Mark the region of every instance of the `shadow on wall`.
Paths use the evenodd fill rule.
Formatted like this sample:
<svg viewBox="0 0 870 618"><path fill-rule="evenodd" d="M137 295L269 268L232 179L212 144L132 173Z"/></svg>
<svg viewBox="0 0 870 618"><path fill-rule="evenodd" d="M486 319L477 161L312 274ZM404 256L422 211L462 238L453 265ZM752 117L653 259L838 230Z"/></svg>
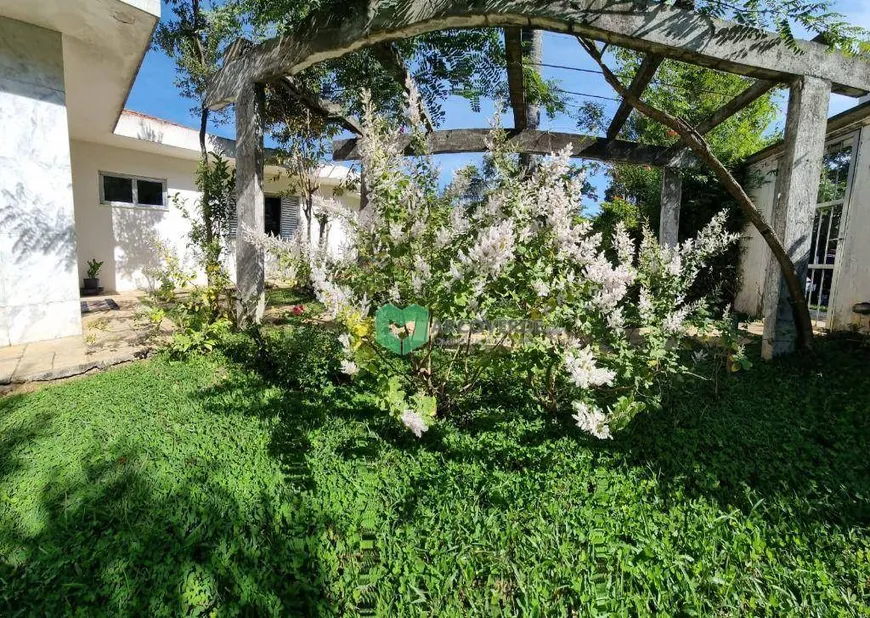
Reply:
<svg viewBox="0 0 870 618"><path fill-rule="evenodd" d="M32 260L35 255L48 257L52 262L41 265L63 271L75 270L77 265L75 224L70 212L53 208L48 204L43 204L46 208L35 207L26 210L16 207L23 204L38 205L43 201L41 195L34 193L27 188L22 180L14 185L14 191L3 189L0 204L0 228L3 234L12 237L11 256L12 266L23 266Z"/></svg>
<svg viewBox="0 0 870 618"><path fill-rule="evenodd" d="M142 120L139 124L138 138L142 140L158 143L163 143L164 135L162 131L158 131L150 124Z"/></svg>
<svg viewBox="0 0 870 618"><path fill-rule="evenodd" d="M133 289L149 289L153 287L154 281L150 274L163 267L158 248L158 239L160 239L160 228L168 213L167 211L152 209L120 208L112 208L112 220L114 231L115 248L114 257L114 272L115 288L122 291ZM173 246L176 250L181 249Z"/></svg>

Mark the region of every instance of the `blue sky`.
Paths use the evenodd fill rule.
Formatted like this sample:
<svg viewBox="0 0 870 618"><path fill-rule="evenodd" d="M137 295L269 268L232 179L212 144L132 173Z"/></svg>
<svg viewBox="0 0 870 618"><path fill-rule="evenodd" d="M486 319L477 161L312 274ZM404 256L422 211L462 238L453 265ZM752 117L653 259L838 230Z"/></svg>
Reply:
<svg viewBox="0 0 870 618"><path fill-rule="evenodd" d="M171 60L159 51L151 50L146 56L127 104L130 109L193 127L198 127L198 115L191 113L191 101L181 98L174 84L175 68ZM619 103L607 99L617 97L600 75L545 67L541 70L545 77L562 80L562 89L606 98L604 99L568 96L569 113L584 101L593 100L603 104L608 114L612 115ZM545 38L543 63L593 70L598 68L572 37L546 33ZM474 113L465 99L452 97L445 102L446 119L442 128L471 128L488 126L494 111L493 101L484 101L481 112ZM870 0L841 0L835 7L852 23L870 28ZM446 155L438 158L445 179L450 177L452 171L480 158L475 155ZM543 119L543 128L556 131L576 131L576 123L570 116L564 114L552 119ZM830 114L836 114L856 104L856 100L835 95L832 99ZM602 197L607 178L602 173L590 177ZM211 132L232 138L232 126L210 126ZM595 209L595 200L589 200L590 211ZM164 16L170 12L164 2Z"/></svg>

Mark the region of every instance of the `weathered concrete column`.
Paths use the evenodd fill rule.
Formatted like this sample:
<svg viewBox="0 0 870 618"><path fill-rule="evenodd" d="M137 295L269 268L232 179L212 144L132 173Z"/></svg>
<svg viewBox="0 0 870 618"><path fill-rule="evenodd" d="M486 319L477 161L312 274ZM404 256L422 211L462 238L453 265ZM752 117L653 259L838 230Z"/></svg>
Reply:
<svg viewBox="0 0 870 618"><path fill-rule="evenodd" d="M264 281L265 271L263 252L250 243L243 231L243 226L259 232L264 231L264 195L263 191L264 169L264 90L262 85L252 83L243 87L235 104L236 124L236 167L238 232L236 254L237 312L239 325L244 327L262 321L265 305Z"/></svg>
<svg viewBox="0 0 870 618"><path fill-rule="evenodd" d="M659 241L661 245L674 247L678 244L680 212L682 196L682 177L679 170L675 168L665 167L662 171L662 184Z"/></svg>
<svg viewBox="0 0 870 618"><path fill-rule="evenodd" d="M785 147L778 174L771 224L795 265L799 281L805 282L811 243L811 235L817 201L825 147L827 120L831 91L831 83L814 77L804 77L791 85L785 134ZM763 296L764 328L762 356L766 359L795 351L797 330L794 322L789 295L778 261L770 254Z"/></svg>

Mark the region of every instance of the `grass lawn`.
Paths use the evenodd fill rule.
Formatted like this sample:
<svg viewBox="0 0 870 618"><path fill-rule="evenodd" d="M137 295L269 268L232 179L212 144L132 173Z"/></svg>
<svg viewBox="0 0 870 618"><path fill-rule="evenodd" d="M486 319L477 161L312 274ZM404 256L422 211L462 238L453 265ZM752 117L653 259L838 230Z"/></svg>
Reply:
<svg viewBox="0 0 870 618"><path fill-rule="evenodd" d="M345 387L305 398L215 354L180 363L159 359L30 394L0 399L0 615L352 615L371 606L382 616L767 615L870 615L870 350L847 342L822 342L819 363L810 369L794 360L756 366L751 372L683 386L666 395L666 411L645 416L613 441L599 442L573 428L568 417L557 422L513 404L506 386L461 427L443 423L418 440Z"/></svg>

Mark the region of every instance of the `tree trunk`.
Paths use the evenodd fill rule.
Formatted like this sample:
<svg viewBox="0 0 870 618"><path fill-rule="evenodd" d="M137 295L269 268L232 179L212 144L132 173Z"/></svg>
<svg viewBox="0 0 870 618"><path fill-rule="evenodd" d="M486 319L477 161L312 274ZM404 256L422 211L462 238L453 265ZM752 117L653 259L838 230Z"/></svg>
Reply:
<svg viewBox="0 0 870 618"><path fill-rule="evenodd" d="M319 225L318 252L325 249L325 245L327 238L329 220L328 216L324 214L317 217Z"/></svg>
<svg viewBox="0 0 870 618"><path fill-rule="evenodd" d="M543 55L543 31L528 28L523 28L522 32L523 50L523 57L524 63L531 67L534 72L540 75ZM539 128L541 117L541 110L538 102L531 102L527 104L527 128L535 130Z"/></svg>
<svg viewBox="0 0 870 618"><path fill-rule="evenodd" d="M811 348L813 336L812 323L802 283L799 278L796 267L778 237L737 180L715 155L706 139L692 126L685 121L664 111L645 103L626 88L604 62L601 54L595 44L581 39L581 43L601 68L605 78L609 85L636 109L645 115L672 129L693 152L712 169L729 194L736 200L745 215L765 240L781 268L791 300L792 315L796 325L798 350L807 351Z"/></svg>
<svg viewBox="0 0 870 618"><path fill-rule="evenodd" d="M309 245L312 243L313 237L313 221L314 217L313 206L313 193L307 192L305 199L305 203L307 234Z"/></svg>
<svg viewBox="0 0 870 618"><path fill-rule="evenodd" d="M521 33L524 71L527 66L536 73L540 74L543 51L543 31L528 28L523 28ZM530 102L527 97L526 102L526 120L525 125L527 129L537 130L540 126L541 109L537 101ZM520 154L520 163L523 168L530 169L538 158L534 155Z"/></svg>

